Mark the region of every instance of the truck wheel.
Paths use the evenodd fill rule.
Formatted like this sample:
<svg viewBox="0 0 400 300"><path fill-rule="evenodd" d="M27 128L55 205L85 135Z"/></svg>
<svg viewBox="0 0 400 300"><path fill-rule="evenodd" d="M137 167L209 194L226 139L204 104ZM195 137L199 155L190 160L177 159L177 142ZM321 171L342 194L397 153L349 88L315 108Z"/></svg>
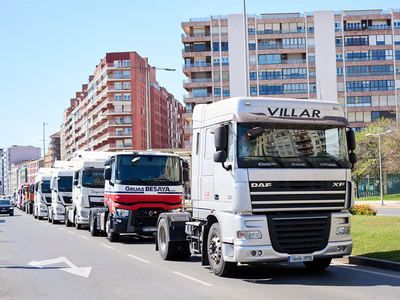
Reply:
<svg viewBox="0 0 400 300"><path fill-rule="evenodd" d="M157 242L160 255L163 260L171 260L177 258L179 255L177 244L173 243L169 240L169 227L166 219L165 218L161 218L158 224L157 233Z"/></svg>
<svg viewBox="0 0 400 300"><path fill-rule="evenodd" d="M51 213L49 210L48 214L47 219L50 224L51 221Z"/></svg>
<svg viewBox="0 0 400 300"><path fill-rule="evenodd" d="M332 258L317 258L312 261L306 262L304 262L305 267L313 271L320 271L325 269L330 265Z"/></svg>
<svg viewBox="0 0 400 300"><path fill-rule="evenodd" d="M43 217L42 216L38 216L38 220L43 220Z"/></svg>
<svg viewBox="0 0 400 300"><path fill-rule="evenodd" d="M220 276L225 276L233 271L237 264L232 262L228 262L224 261L223 257L222 248L221 234L220 230L219 223L214 223L210 228L207 241L208 258L211 268L215 275Z"/></svg>
<svg viewBox="0 0 400 300"><path fill-rule="evenodd" d="M177 243L178 251L179 255L178 256L180 260L188 260L191 256L191 254L189 242L183 241L185 242L179 242Z"/></svg>
<svg viewBox="0 0 400 300"><path fill-rule="evenodd" d="M71 222L70 222L68 217L66 215L65 217L65 222L64 222L66 227L71 227L72 226Z"/></svg>
<svg viewBox="0 0 400 300"><path fill-rule="evenodd" d="M77 217L75 214L75 220L74 218L75 224L75 226L77 230L80 230L82 228L81 224L78 224Z"/></svg>
<svg viewBox="0 0 400 300"><path fill-rule="evenodd" d="M111 225L110 216L109 214L106 224L106 228L107 238L111 243L116 242L119 240L119 234L111 231Z"/></svg>
<svg viewBox="0 0 400 300"><path fill-rule="evenodd" d="M94 219L92 214L90 214L89 223L90 232L91 236L98 236L99 232L97 228L97 223L95 217Z"/></svg>
<svg viewBox="0 0 400 300"><path fill-rule="evenodd" d="M13 216L14 214L14 212L9 213L9 216Z"/></svg>

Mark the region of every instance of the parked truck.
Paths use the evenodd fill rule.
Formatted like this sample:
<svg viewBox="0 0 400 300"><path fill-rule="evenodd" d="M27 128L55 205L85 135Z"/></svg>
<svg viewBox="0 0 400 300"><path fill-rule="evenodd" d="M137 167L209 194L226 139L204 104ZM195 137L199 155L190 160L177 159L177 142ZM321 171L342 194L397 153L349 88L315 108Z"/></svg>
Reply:
<svg viewBox="0 0 400 300"><path fill-rule="evenodd" d="M34 218L41 220L45 217L48 217L48 208L52 203L52 199L50 185L52 174L55 170L54 168L40 168L37 173L35 177L35 185L34 183L35 194L33 208L33 214Z"/></svg>
<svg viewBox="0 0 400 300"><path fill-rule="evenodd" d="M48 221L53 223L53 224L62 222L63 224L65 221L65 214L66 208L72 204L72 196L73 174L72 166L68 168L66 167L57 169L53 172L50 184L52 201L51 205L48 208Z"/></svg>
<svg viewBox="0 0 400 300"><path fill-rule="evenodd" d="M75 226L78 230L83 226L89 226L89 213L91 208L100 207L104 207L104 164L106 160L111 154L106 152L79 152L72 160L77 163L74 169L74 179L72 193L72 205L66 208L65 226Z"/></svg>
<svg viewBox="0 0 400 300"><path fill-rule="evenodd" d="M182 176L182 161L178 155L166 153L133 151L113 154L105 163L104 177L105 181L104 203L103 207L94 207L90 209L89 220L91 235L97 235L101 232L106 233L108 240L115 243L121 235L143 234L152 235L157 229L157 219L161 213L182 208L183 181Z"/></svg>
<svg viewBox="0 0 400 300"><path fill-rule="evenodd" d="M209 265L216 275L223 276L233 271L238 264L253 264L279 261L294 262L304 262L305 266L312 269L323 269L329 266L331 259L349 255L352 250L349 208L353 205L351 175L351 167L356 162L354 133L345 118L340 104L335 102L311 100L259 98L233 98L207 105L196 105L193 114L193 127L191 175L192 212L162 212L158 218L156 248L163 259L186 259L192 254L201 254L202 265Z"/></svg>

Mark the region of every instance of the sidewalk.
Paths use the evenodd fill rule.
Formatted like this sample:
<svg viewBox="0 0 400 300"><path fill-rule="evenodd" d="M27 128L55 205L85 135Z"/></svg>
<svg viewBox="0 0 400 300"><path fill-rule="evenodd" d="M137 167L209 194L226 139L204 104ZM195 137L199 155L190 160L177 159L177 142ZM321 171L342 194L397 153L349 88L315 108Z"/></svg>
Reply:
<svg viewBox="0 0 400 300"><path fill-rule="evenodd" d="M376 208L400 208L400 200L388 200L384 201L384 203L383 207L380 200L377 201L355 201L355 204L369 204Z"/></svg>

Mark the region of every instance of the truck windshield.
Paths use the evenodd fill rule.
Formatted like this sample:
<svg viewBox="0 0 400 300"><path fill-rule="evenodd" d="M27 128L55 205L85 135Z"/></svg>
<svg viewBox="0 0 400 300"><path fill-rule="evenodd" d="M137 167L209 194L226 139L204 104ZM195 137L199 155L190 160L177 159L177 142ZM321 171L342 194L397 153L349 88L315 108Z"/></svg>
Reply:
<svg viewBox="0 0 400 300"><path fill-rule="evenodd" d="M254 167L281 168L350 168L350 164L348 158L345 134L345 128L338 128L315 126L302 126L302 128L293 128L282 126L270 128L262 127L258 124L238 124L238 166L243 168Z"/></svg>
<svg viewBox="0 0 400 300"><path fill-rule="evenodd" d="M72 176L60 176L58 179L58 191L61 192L71 192L72 190Z"/></svg>
<svg viewBox="0 0 400 300"><path fill-rule="evenodd" d="M43 181L42 181L41 185L41 189L42 193L49 193L51 192L50 187L50 180L45 180Z"/></svg>
<svg viewBox="0 0 400 300"><path fill-rule="evenodd" d="M97 188L104 188L104 184L103 169L86 169L83 171L82 180L82 186L84 187Z"/></svg>
<svg viewBox="0 0 400 300"><path fill-rule="evenodd" d="M4 199L0 199L0 205L10 205L10 200Z"/></svg>
<svg viewBox="0 0 400 300"><path fill-rule="evenodd" d="M119 184L131 184L146 185L150 184L157 185L181 185L180 174L180 162L178 157L170 156L160 156L144 155L140 156L134 155L121 155L117 157L116 168L116 179Z"/></svg>

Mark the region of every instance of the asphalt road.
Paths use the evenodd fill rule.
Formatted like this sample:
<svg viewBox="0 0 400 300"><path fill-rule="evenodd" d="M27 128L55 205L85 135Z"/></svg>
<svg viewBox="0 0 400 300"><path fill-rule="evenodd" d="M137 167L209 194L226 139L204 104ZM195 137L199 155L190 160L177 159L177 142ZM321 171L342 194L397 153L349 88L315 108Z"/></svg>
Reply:
<svg viewBox="0 0 400 300"><path fill-rule="evenodd" d="M400 216L400 208L390 208L380 207L378 208L377 209L377 215L380 216Z"/></svg>
<svg viewBox="0 0 400 300"><path fill-rule="evenodd" d="M301 265L272 264L260 267L241 266L234 278L219 278L201 266L198 257L194 257L188 262L173 262L161 260L151 240L127 238L118 243L110 244L105 237L91 237L88 231L51 224L46 221L39 221L17 210L14 217L0 216L0 299L109 299L118 297L124 299L296 299L399 299L400 291L400 273L350 265L345 265L336 260L326 271L314 273L308 271ZM46 261L50 264L41 268L36 267ZM91 269L79 269L79 267L91 267ZM58 257L58 261L48 261ZM75 275L81 270L81 276Z"/></svg>

